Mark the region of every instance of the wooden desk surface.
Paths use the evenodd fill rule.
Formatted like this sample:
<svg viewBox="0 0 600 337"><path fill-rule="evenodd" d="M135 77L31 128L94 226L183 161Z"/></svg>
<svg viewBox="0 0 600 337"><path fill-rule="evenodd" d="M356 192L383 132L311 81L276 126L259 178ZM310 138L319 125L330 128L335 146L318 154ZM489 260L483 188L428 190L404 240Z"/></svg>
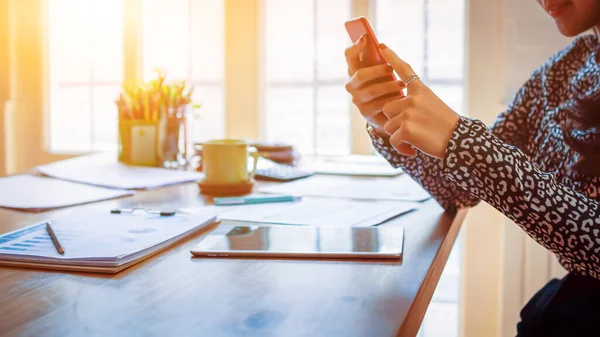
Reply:
<svg viewBox="0 0 600 337"><path fill-rule="evenodd" d="M418 210L387 222L384 226L402 226L406 228L405 253L401 262L200 259L191 257L190 250L206 233L195 236L173 248L114 275L71 273L0 267L0 335L23 336L339 336L414 336L417 332L465 215L465 210L454 216L444 213L435 200L429 200ZM204 202L195 183L139 193L132 197L108 201L80 207L101 207L105 208L143 206L155 208L196 206ZM22 227L58 212L36 214L0 210L0 234Z"/></svg>

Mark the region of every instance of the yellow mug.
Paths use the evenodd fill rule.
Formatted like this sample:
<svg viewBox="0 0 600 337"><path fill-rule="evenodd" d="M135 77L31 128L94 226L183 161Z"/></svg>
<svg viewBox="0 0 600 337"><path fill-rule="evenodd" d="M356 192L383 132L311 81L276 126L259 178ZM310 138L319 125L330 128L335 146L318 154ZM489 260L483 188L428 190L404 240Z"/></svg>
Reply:
<svg viewBox="0 0 600 337"><path fill-rule="evenodd" d="M202 167L205 177L205 182L223 184L232 184L246 182L253 179L256 170L259 154L256 148L249 146L244 140L232 139L219 139L200 144L202 149ZM253 170L248 174L248 159L249 155L253 157Z"/></svg>

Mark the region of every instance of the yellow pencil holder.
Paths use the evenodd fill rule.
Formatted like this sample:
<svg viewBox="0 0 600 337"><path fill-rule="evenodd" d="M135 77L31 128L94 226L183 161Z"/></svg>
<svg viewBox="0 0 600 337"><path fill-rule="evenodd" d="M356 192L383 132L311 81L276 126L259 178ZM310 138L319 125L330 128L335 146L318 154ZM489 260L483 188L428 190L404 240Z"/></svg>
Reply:
<svg viewBox="0 0 600 337"><path fill-rule="evenodd" d="M159 166L161 161L159 150L159 145L160 129L159 121L137 120L125 120L119 119L119 161L130 165L145 166Z"/></svg>

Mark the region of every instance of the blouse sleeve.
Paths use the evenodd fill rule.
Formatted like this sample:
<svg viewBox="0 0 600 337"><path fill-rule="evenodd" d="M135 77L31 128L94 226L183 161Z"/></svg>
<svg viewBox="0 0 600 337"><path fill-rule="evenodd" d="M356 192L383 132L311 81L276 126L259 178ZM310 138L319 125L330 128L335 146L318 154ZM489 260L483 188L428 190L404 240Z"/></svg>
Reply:
<svg viewBox="0 0 600 337"><path fill-rule="evenodd" d="M416 157L409 157L401 155L395 150L389 142L389 136L379 141L373 140L373 144L376 150L394 167L402 167L407 174L429 192L432 196L446 211L454 213L457 209L476 205L480 200L469 193L469 192L457 187L455 183L443 176L442 171L443 167L443 163L441 159L435 158L418 151Z"/></svg>
<svg viewBox="0 0 600 337"><path fill-rule="evenodd" d="M488 130L485 124L477 120L461 117L454 131L443 159L443 174L463 189L485 201L514 221L536 241L574 266L574 268L593 277L600 278L600 215L598 202L558 182L553 174L542 172L528 160L528 156L515 146L508 144Z"/></svg>
<svg viewBox="0 0 600 337"><path fill-rule="evenodd" d="M443 173L443 163L441 159L435 158L418 151L416 157L408 157L400 154L389 144L389 137L375 137L371 135L373 146L393 167L400 167L431 194L446 211L453 212L460 208L471 207L480 202L478 197L457 186L455 182L447 178ZM530 122L530 117L537 104L541 81L539 69L529 79L516 95L509 108L498 116L491 128L491 132L505 141L522 148L526 147L530 139L528 126Z"/></svg>

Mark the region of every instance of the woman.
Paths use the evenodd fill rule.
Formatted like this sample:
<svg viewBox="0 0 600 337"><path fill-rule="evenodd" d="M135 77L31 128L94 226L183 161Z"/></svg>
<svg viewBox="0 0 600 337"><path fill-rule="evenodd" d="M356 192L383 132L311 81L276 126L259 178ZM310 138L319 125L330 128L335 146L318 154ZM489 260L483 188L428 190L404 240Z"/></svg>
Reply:
<svg viewBox="0 0 600 337"><path fill-rule="evenodd" d="M557 256L561 263L569 272L562 280L552 280L533 297L521 312L521 321L517 326L518 336L600 336L600 70L599 63L600 0L538 0L541 6L553 17L560 32L566 36L572 37L593 28L597 34L577 37L572 44L552 57L534 72L518 93L508 110L500 114L490 129L478 120L461 117L440 100L393 51L381 44L380 51L389 64L363 68L359 57L365 46L364 37L345 51L350 77L346 87L367 122L367 128L377 150L395 167L401 167L418 182L425 187L446 210L452 212L458 208L474 206L480 200L487 202L515 222L534 239ZM401 81L384 80L393 70L400 76ZM407 97L393 96L402 87L406 87Z"/></svg>

